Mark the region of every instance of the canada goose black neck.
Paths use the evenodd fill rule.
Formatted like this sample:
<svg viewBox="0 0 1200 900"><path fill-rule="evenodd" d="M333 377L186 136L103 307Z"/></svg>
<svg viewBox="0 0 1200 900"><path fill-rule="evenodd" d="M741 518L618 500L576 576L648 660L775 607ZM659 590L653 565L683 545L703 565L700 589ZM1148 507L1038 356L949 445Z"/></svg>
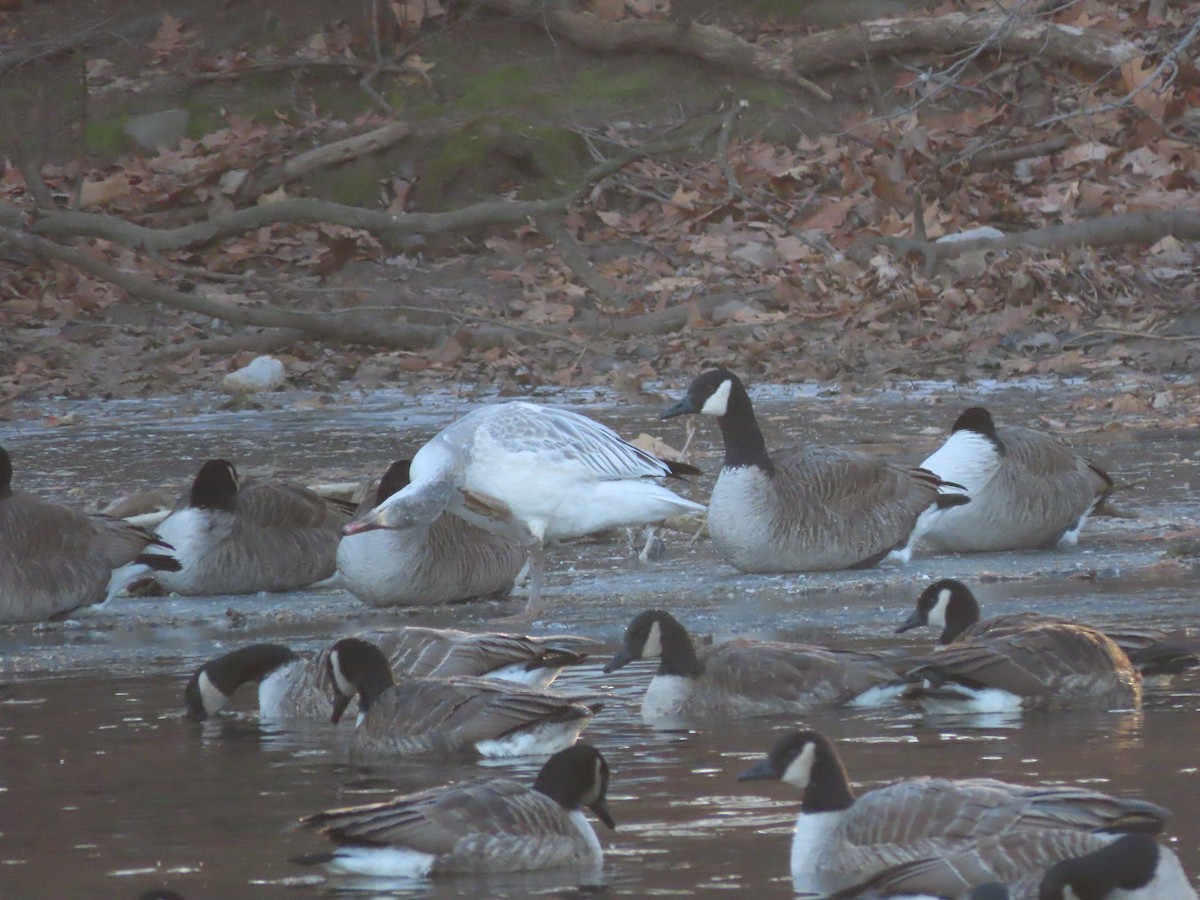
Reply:
<svg viewBox="0 0 1200 900"><path fill-rule="evenodd" d="M383 476L376 491L375 503L376 507L410 483L410 472L411 460L399 460L393 462Z"/></svg>
<svg viewBox="0 0 1200 900"><path fill-rule="evenodd" d="M681 624L669 614L659 611L661 617L655 620L660 629L661 657L658 674L663 675L671 675L695 678L703 674L704 668L697 656L692 638Z"/></svg>
<svg viewBox="0 0 1200 900"><path fill-rule="evenodd" d="M11 460L6 450L0 446L0 500L12 496L11 480L13 475Z"/></svg>
<svg viewBox="0 0 1200 900"><path fill-rule="evenodd" d="M233 512L238 491L238 482L236 469L232 463L222 458L205 461L193 481L189 495L189 507L211 509Z"/></svg>
<svg viewBox="0 0 1200 900"><path fill-rule="evenodd" d="M1005 448L997 433L993 418L988 410L982 407L970 407L962 412L956 420L952 428L952 434L961 431L971 431L988 438L1003 456Z"/></svg>
<svg viewBox="0 0 1200 900"><path fill-rule="evenodd" d="M775 469L767 450L764 438L754 413L751 401L741 381L731 373L726 373L732 382L725 414L717 418L721 428L725 447L724 468L755 466L773 476Z"/></svg>
<svg viewBox="0 0 1200 900"><path fill-rule="evenodd" d="M289 647L276 644L259 643L240 648L208 662L193 674L185 688L184 701L188 717L194 719L205 719L207 715L201 683L202 677L227 697L233 694L240 685L247 682L261 681L281 666L300 658Z"/></svg>
<svg viewBox="0 0 1200 900"><path fill-rule="evenodd" d="M1154 878L1160 854L1159 848L1154 838L1144 834L1128 834L1101 849L1077 858L1058 862L1047 871L1039 889L1039 900L1062 900L1070 886L1071 896L1086 900L1102 900L1118 889L1130 891L1145 887Z"/></svg>

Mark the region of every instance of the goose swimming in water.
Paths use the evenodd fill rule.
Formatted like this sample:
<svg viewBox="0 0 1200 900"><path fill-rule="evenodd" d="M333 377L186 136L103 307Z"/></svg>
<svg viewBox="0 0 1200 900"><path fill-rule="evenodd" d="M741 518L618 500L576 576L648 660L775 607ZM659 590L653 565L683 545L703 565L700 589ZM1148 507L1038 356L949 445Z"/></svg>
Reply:
<svg viewBox="0 0 1200 900"><path fill-rule="evenodd" d="M530 549L530 592L526 616L540 612L546 541L582 536L614 527L656 523L671 516L704 511L703 505L683 499L654 480L696 471L690 467L665 462L625 441L608 427L568 410L518 401L484 406L457 420L426 443L411 460L410 484L343 529L348 536L375 528L405 528L428 525L447 511L492 532L514 536Z"/></svg>

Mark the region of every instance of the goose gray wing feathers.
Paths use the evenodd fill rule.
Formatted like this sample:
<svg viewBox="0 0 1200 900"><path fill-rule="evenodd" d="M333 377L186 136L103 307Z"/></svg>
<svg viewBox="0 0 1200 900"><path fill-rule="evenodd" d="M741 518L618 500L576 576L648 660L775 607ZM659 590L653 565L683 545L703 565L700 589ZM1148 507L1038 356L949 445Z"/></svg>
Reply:
<svg viewBox="0 0 1200 900"><path fill-rule="evenodd" d="M591 639L567 635L543 637L498 633L475 634L462 631L411 626L395 631L382 633L369 639L380 647L396 671L424 677L485 676L510 666L521 667L531 672L538 670L556 670L582 661L588 655L583 648L596 645ZM535 679L542 686L543 677Z"/></svg>
<svg viewBox="0 0 1200 900"><path fill-rule="evenodd" d="M994 688L1025 698L1027 705L1054 707L1086 704L1103 705L1136 705L1141 700L1141 679L1124 652L1100 631L1084 626L1049 622L1040 625L1003 632L975 641L956 641L930 655L925 663L910 673L910 678L923 678L937 686L945 682L957 682L972 687Z"/></svg>

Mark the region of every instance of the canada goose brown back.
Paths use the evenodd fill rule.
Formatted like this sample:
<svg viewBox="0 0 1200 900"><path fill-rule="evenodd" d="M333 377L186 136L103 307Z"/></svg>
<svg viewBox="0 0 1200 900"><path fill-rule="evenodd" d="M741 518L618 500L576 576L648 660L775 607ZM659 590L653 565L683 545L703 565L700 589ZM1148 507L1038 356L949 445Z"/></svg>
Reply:
<svg viewBox="0 0 1200 900"><path fill-rule="evenodd" d="M364 603L377 607L401 605L434 605L474 598L508 594L528 554L519 541L511 535L491 533L447 512L431 522L400 529L376 529L342 537L337 550L337 567L347 588ZM392 463L375 491L368 495L355 515L364 515L409 484L409 461L403 460Z"/></svg>
<svg viewBox="0 0 1200 900"><path fill-rule="evenodd" d="M744 386L737 377L723 368L705 371L692 382L685 397L663 413L664 418L690 413L717 416L725 444L724 464L709 502L708 529L722 557L743 572L783 572L829 570L873 566L891 553L906 562L919 536L949 507L969 502L964 494L939 492L950 486L928 471L839 447L809 446L769 453Z"/></svg>
<svg viewBox="0 0 1200 900"><path fill-rule="evenodd" d="M350 517L346 507L323 498L300 485L280 480L249 481L241 486L234 466L226 460L210 460L203 465L178 507L158 526L157 533L173 545L182 570L155 578L166 590L187 595L232 594L294 590L333 575L340 527Z"/></svg>
<svg viewBox="0 0 1200 900"><path fill-rule="evenodd" d="M101 515L88 515L12 488L13 465L7 451L0 446L0 623L35 622L62 616L78 608L105 601L112 570L136 561L160 570L177 565L169 555L170 545L136 525Z"/></svg>
<svg viewBox="0 0 1200 900"><path fill-rule="evenodd" d="M964 411L955 422L950 438L921 464L944 479L964 486L973 502L947 511L925 534L925 540L933 549L964 552L979 552L1050 547L1062 541L1073 545L1087 517L1101 505L1113 488L1113 480L1106 472L1055 437L1020 426L997 427L988 411L978 406Z"/></svg>

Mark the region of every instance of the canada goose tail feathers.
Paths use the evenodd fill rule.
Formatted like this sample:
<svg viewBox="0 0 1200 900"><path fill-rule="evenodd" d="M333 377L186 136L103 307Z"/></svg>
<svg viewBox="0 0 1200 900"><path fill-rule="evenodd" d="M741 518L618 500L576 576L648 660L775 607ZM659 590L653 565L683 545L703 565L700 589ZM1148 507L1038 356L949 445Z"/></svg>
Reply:
<svg viewBox="0 0 1200 900"><path fill-rule="evenodd" d="M970 497L965 494L947 493L939 493L936 500L936 505L939 510L943 510L952 508L970 503Z"/></svg>
<svg viewBox="0 0 1200 900"><path fill-rule="evenodd" d="M140 554L135 558L134 562L145 565L155 571L162 571L177 572L182 570L182 565L175 557L165 554L144 552Z"/></svg>
<svg viewBox="0 0 1200 900"><path fill-rule="evenodd" d="M669 471L668 477L675 478L682 478L690 476L698 476L703 474L703 471L697 467L679 461L665 460L661 460L667 467Z"/></svg>
<svg viewBox="0 0 1200 900"><path fill-rule="evenodd" d="M541 655L528 661L525 666L526 671L533 671L538 669L559 668L583 663L589 657L588 653L561 647L545 647Z"/></svg>

